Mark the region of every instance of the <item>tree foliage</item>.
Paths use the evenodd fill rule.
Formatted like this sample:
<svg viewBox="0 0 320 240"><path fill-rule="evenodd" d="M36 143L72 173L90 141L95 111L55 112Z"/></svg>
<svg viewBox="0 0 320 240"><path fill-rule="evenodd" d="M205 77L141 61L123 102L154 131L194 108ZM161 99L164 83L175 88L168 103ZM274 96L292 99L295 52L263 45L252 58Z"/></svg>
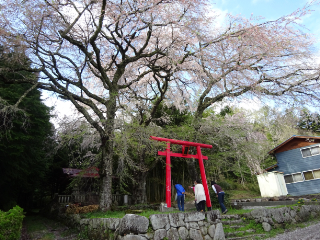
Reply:
<svg viewBox="0 0 320 240"><path fill-rule="evenodd" d="M215 103L224 99L249 97L270 98L285 101L306 101L313 99L314 104L319 101L319 87L317 83L319 76L319 66L312 51L313 39L298 28L298 19L308 13L313 4L308 4L303 8L276 20L264 22L230 16L225 25L221 28L214 17L209 17L206 11L211 8L208 0L182 0L120 1L116 0L88 1L47 1L43 0L27 1L11 0L1 5L1 43L9 50L13 47L19 47L28 52L32 61L31 67L24 68L25 71L36 71L40 73L40 81L27 77L23 79L2 78L7 82L29 82L41 89L54 92L72 103L99 135L101 147L101 155L100 174L101 178L100 209L109 209L111 205L111 190L113 170L115 136L117 116L123 112L136 112L141 125L148 126L156 116L157 110L162 102L174 104L181 112L188 107L195 117L195 130L200 129L198 123L203 117L203 113ZM16 69L9 69L10 73L16 73Z"/></svg>
<svg viewBox="0 0 320 240"><path fill-rule="evenodd" d="M0 172L1 176L0 185L2 193L0 196L0 209L8 209L16 205L14 203L19 203L23 206L27 206L31 203L33 194L40 187L50 163L46 144L50 141L50 137L52 133L52 126L49 121L50 117L50 109L42 103L40 91L33 88L31 84L27 83L19 84L6 84L0 81L0 92L1 98L7 103L1 107L0 112L8 114L8 109L19 109L18 112L23 113L24 118L14 114L10 114L10 126L1 129L1 133L2 137L0 143ZM20 76L24 77L23 71ZM20 102L22 95L24 99ZM28 94L25 94L27 90Z"/></svg>
<svg viewBox="0 0 320 240"><path fill-rule="evenodd" d="M318 133L320 130L320 115L317 113L313 113L304 109L306 110L303 110L298 123L298 127L304 130L313 132L314 133L318 134Z"/></svg>

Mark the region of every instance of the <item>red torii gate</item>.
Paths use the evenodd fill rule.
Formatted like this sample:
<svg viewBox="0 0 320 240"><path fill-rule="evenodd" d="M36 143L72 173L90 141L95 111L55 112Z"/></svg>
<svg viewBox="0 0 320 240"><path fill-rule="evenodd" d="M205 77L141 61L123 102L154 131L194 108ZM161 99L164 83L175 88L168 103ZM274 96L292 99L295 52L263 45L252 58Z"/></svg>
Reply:
<svg viewBox="0 0 320 240"><path fill-rule="evenodd" d="M163 138L152 136L149 137L154 140L166 142L167 146L166 151L162 152L158 150L158 155L166 156L166 199L167 207L171 207L171 166L170 168L171 162L170 157L176 157L191 158L198 159L203 186L205 191L206 199L206 204L209 211L211 208L211 203L206 177L204 168L203 159L208 160L208 156L203 156L201 152L201 147L206 148L212 148L212 145L203 144L199 143L184 141L172 139ZM170 152L170 143L177 144L182 146L182 153L174 153ZM197 155L189 155L188 152L190 146L196 147L197 151Z"/></svg>

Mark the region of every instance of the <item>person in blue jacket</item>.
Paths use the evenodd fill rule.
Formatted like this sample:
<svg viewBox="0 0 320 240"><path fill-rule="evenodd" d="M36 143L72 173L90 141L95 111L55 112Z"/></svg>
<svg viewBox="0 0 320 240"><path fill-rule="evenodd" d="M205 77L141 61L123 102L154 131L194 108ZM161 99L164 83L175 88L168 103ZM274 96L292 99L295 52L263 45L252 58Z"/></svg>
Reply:
<svg viewBox="0 0 320 240"><path fill-rule="evenodd" d="M175 188L177 192L177 202L179 210L180 211L184 211L184 198L185 190L181 184L175 183Z"/></svg>

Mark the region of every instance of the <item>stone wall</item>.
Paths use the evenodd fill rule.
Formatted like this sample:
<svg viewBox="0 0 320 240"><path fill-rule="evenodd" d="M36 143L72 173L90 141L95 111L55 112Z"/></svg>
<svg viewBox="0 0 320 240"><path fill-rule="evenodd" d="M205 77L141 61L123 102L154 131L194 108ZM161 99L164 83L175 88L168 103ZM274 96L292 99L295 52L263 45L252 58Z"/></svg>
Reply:
<svg viewBox="0 0 320 240"><path fill-rule="evenodd" d="M282 226L287 223L291 223L302 222L306 221L311 217L320 217L320 205L304 205L302 206L296 206L279 208L269 209L255 209L249 213L244 214L245 217L249 219L254 219L256 223L261 223L265 231L269 231L273 228L283 227Z"/></svg>
<svg viewBox="0 0 320 240"><path fill-rule="evenodd" d="M69 224L79 229L83 235L87 235L91 239L130 240L158 240L162 239L179 240L191 239L198 240L224 240L225 238L219 210L215 210L204 213L197 212L179 213L172 213L151 215L149 219L143 216L132 214L127 214L122 218L105 218L81 219L79 215L75 214L71 215L64 214L60 214L60 218Z"/></svg>

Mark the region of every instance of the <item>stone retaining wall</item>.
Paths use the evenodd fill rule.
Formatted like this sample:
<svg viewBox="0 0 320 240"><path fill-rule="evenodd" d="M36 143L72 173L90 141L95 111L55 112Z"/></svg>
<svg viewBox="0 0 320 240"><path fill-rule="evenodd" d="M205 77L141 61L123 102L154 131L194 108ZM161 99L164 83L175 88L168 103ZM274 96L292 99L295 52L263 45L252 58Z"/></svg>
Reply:
<svg viewBox="0 0 320 240"><path fill-rule="evenodd" d="M82 220L78 214L67 215L69 214L60 214L60 219L72 226L77 228L90 239L130 240L158 240L162 239L179 240L191 239L198 240L224 240L225 238L219 210L215 210L204 213L196 212L180 213L158 214L149 216L149 219L143 216L132 214L127 214L122 218L105 218L83 219Z"/></svg>
<svg viewBox="0 0 320 240"><path fill-rule="evenodd" d="M320 205L304 205L302 206L296 206L279 208L269 209L255 209L249 213L244 214L245 217L249 219L254 219L256 223L261 223L265 231L269 231L273 228L281 227L286 223L291 223L302 222L306 221L311 217L320 217Z"/></svg>

